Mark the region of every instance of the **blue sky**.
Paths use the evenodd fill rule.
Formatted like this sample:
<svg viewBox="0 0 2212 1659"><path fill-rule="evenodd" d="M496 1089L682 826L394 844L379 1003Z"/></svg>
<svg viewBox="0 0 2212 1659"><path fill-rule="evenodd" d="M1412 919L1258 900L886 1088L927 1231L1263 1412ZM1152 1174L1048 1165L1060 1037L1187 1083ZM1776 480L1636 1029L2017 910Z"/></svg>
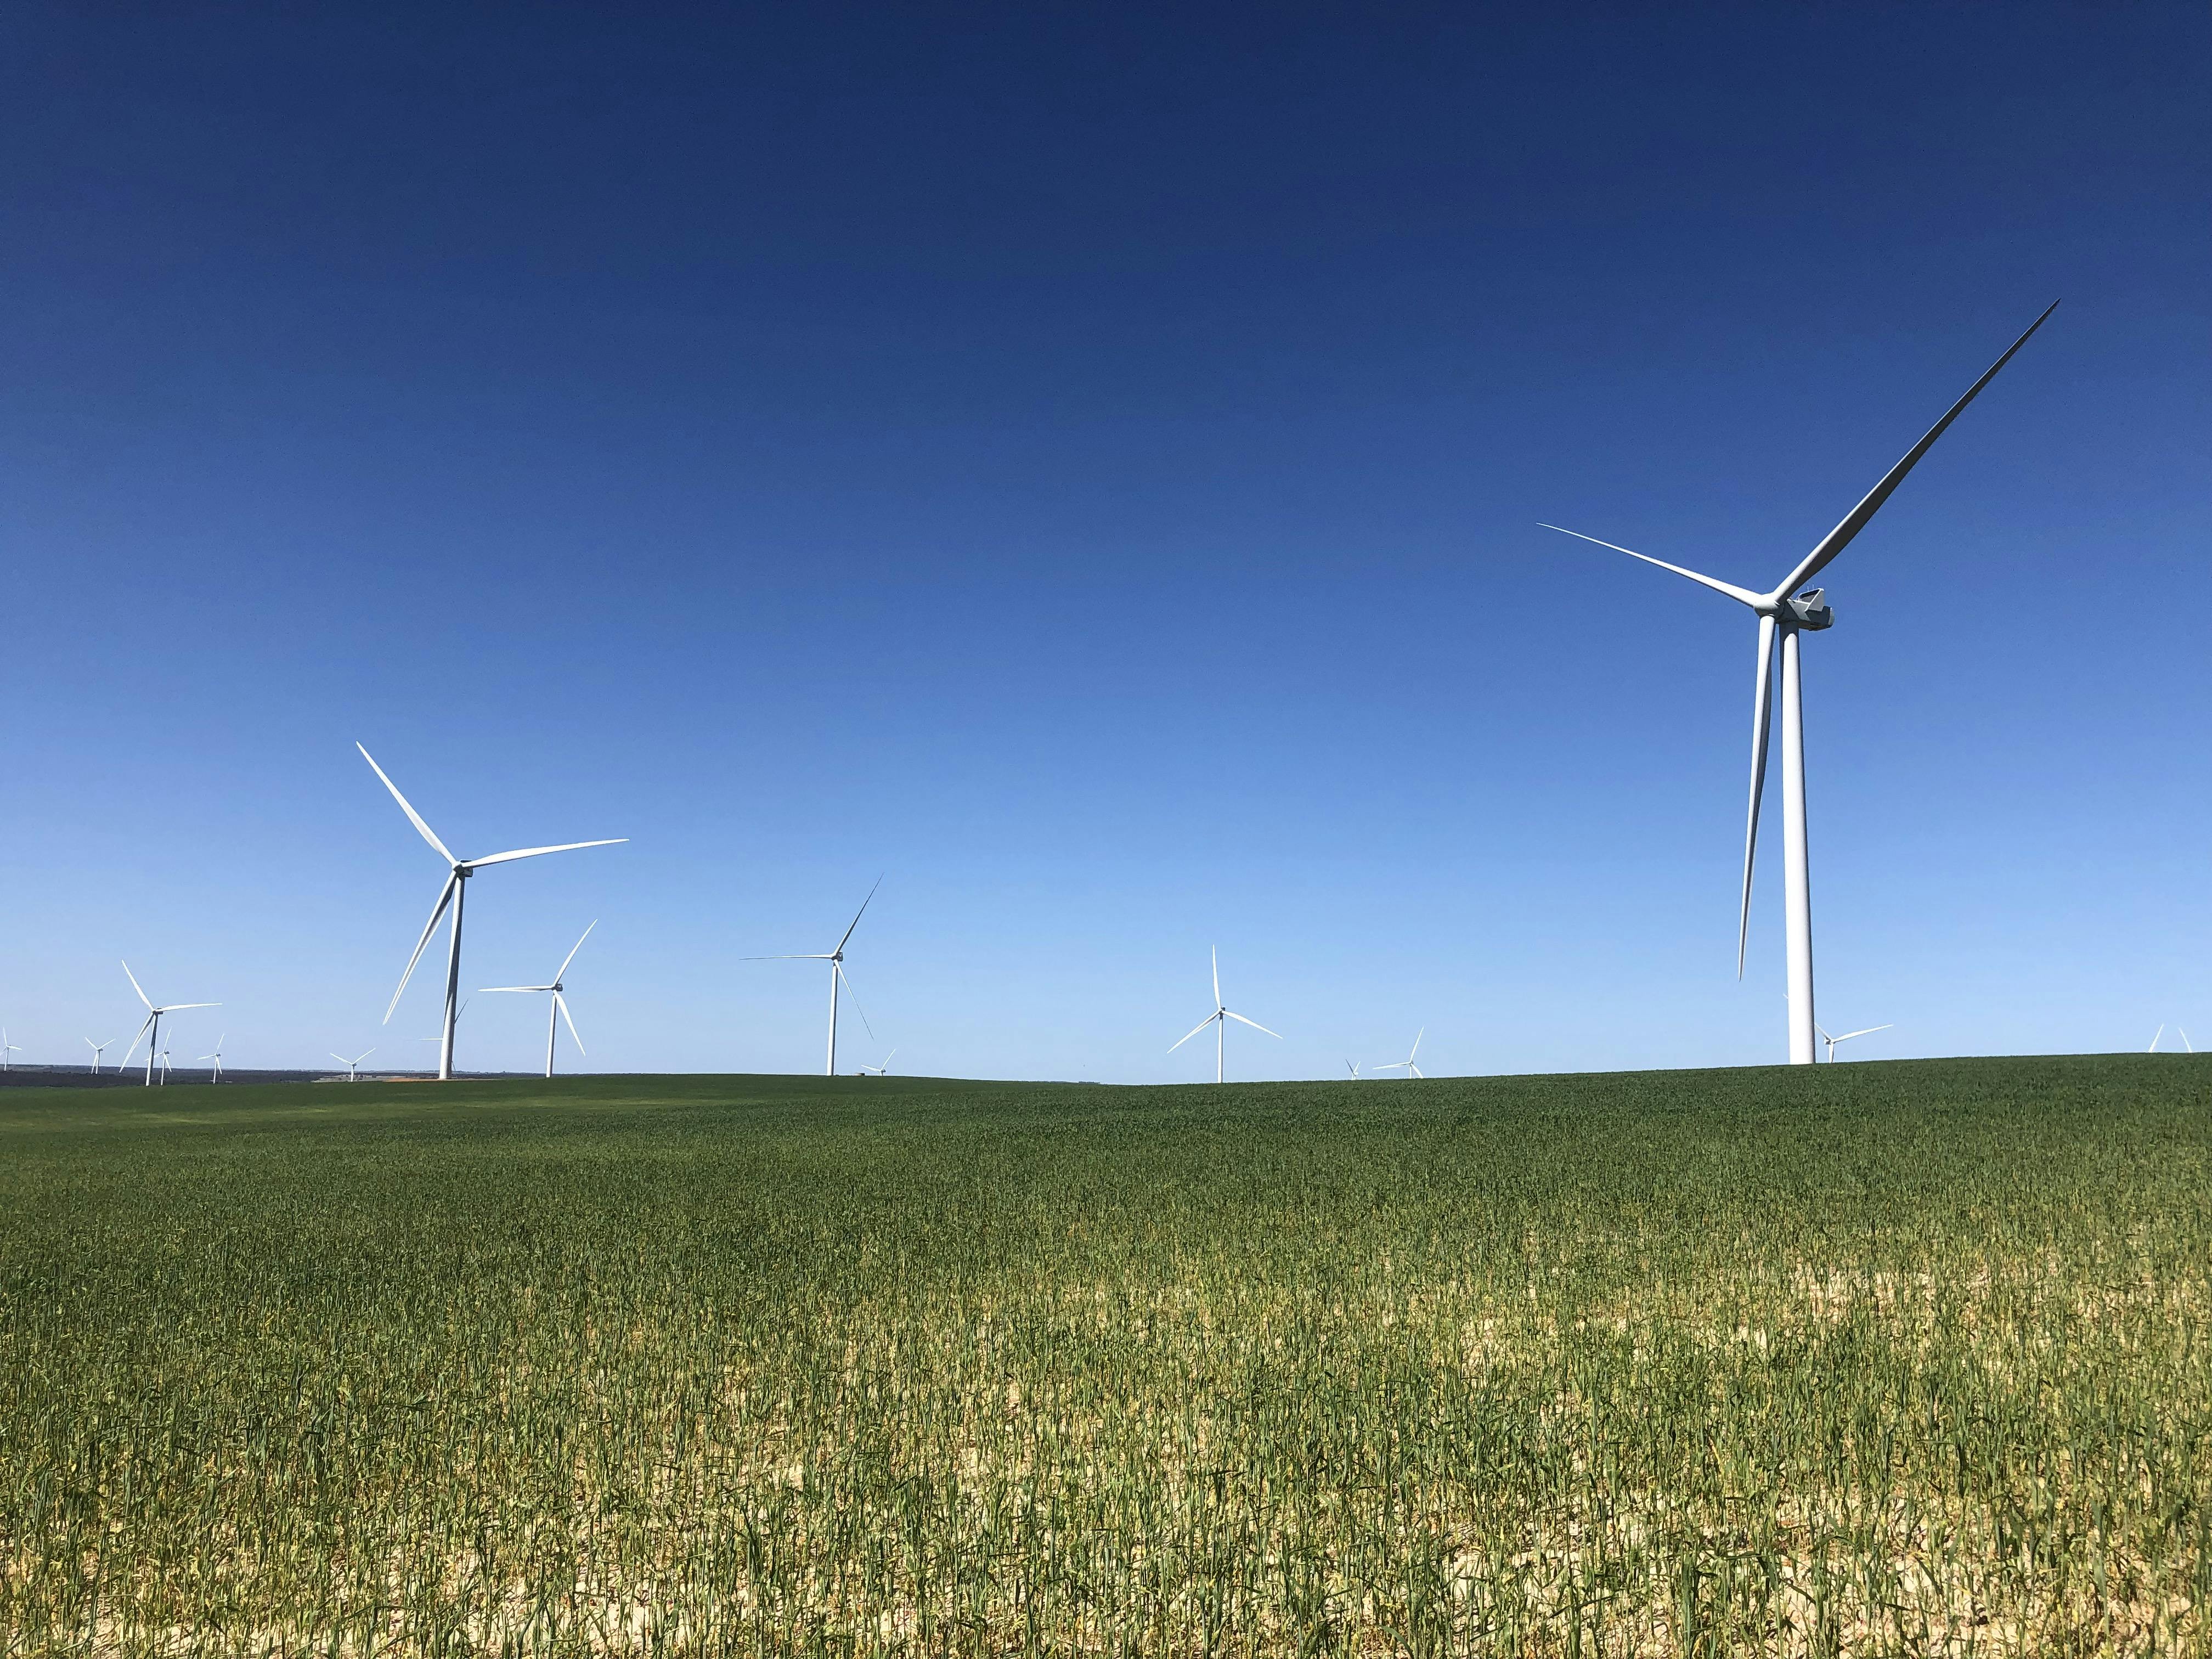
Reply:
<svg viewBox="0 0 2212 1659"><path fill-rule="evenodd" d="M1869 1056L2141 1048L2160 1021L2212 1038L2205 674L2207 19L2199 7L1314 9L193 6L137 15L32 3L0 17L0 543L9 580L0 1018L28 1060L68 1060L136 1022L121 957L163 998L223 1001L177 1035L247 1066L429 1051L437 973L378 1023L441 874L352 748L363 741L459 851L621 835L629 844L494 869L472 884L465 978L476 986L540 978L598 917L570 981L592 1070L818 1068L824 988L816 965L740 958L828 948L880 872L849 966L870 1023L843 1057L945 1074L1155 1081L1211 1075L1204 1043L1165 1052L1209 1008L1206 949L1219 944L1228 1002L1285 1036L1231 1036L1232 1077L1306 1077L1401 1056L1419 1027L1431 1073L1770 1062L1784 1053L1778 866L1766 849L1744 981L1732 963L1753 632L1740 611L1671 576L1535 528L1549 520L1754 586L1777 581L2050 299L2063 306L1826 575L1839 623L1805 653L1820 1014ZM479 999L462 1029L465 1066L530 1065L541 1008Z"/></svg>

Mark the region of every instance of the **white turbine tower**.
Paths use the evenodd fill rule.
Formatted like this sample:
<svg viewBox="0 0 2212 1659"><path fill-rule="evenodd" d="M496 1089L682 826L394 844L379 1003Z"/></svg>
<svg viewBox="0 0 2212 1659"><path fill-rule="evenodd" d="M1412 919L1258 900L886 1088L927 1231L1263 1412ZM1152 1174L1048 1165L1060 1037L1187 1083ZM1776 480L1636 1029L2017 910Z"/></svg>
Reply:
<svg viewBox="0 0 2212 1659"><path fill-rule="evenodd" d="M1235 1019L1280 1041L1280 1035L1246 1017L1226 1009L1221 1000L1218 978L1218 947L1212 947L1212 980L1215 1011L1170 1048L1170 1054L1197 1036L1209 1024L1217 1025L1217 1085L1224 1081L1225 1025L1228 1020Z"/></svg>
<svg viewBox="0 0 2212 1659"><path fill-rule="evenodd" d="M1836 1059L1835 1051L1838 1044L1853 1038L1893 1028L1893 1022L1871 1028L1866 1028L1834 1036L1826 1033L1824 1028L1815 1027L1820 1038L1826 1046L1828 1061L1832 1064Z"/></svg>
<svg viewBox="0 0 2212 1659"><path fill-rule="evenodd" d="M356 744L421 836L450 866L449 874L383 1019L387 1024L434 931L450 902L452 920L439 1073L440 1080L452 1079L454 1031L457 1020L462 925L466 880L483 867L543 854L623 842L629 838L615 838L520 849L466 860L456 858L422 819L362 744Z"/></svg>
<svg viewBox="0 0 2212 1659"><path fill-rule="evenodd" d="M160 1042L160 1021L163 1015L185 1009L222 1006L216 1003L156 1006L152 1003L129 969L126 961L122 963L128 979L149 1011L148 1015L118 1064L118 1073L125 1067L141 1038L150 1038L148 1052L145 1083L149 1087L153 1082L153 1072L156 1060L154 1045Z"/></svg>
<svg viewBox="0 0 2212 1659"><path fill-rule="evenodd" d="M861 1074L882 1077L887 1075L888 1067L896 1051L895 1048L886 1056L885 1060L882 1064L875 1066L862 1065L859 1069Z"/></svg>
<svg viewBox="0 0 2212 1659"><path fill-rule="evenodd" d="M88 1037L84 1039L94 1051L91 1069L92 1074L100 1074L101 1058L106 1047L111 1046L115 1038L101 1043L94 1043Z"/></svg>
<svg viewBox="0 0 2212 1659"><path fill-rule="evenodd" d="M362 1054L349 1060L331 1051L331 1057L348 1067L348 1082L357 1081L356 1073L359 1063L375 1051L374 1047Z"/></svg>
<svg viewBox="0 0 2212 1659"><path fill-rule="evenodd" d="M219 1036L217 1048L210 1054L198 1057L202 1060L213 1060L211 1083L220 1083L222 1067L222 1044L227 1036L227 1032Z"/></svg>
<svg viewBox="0 0 2212 1659"><path fill-rule="evenodd" d="M842 969L843 951L884 878L880 876L832 953L791 953L779 956L747 957L744 960L823 960L831 963L831 994L825 1075L835 1076L839 993L841 985L849 993L852 988ZM872 1029L854 994L853 1000L872 1041Z"/></svg>
<svg viewBox="0 0 2212 1659"><path fill-rule="evenodd" d="M1424 1074L1414 1062L1420 1042L1425 1034L1425 1026L1418 1034L1407 1060L1379 1066L1376 1068L1378 1072L1399 1069L1405 1069L1410 1078L1416 1079L1425 1078Z"/></svg>
<svg viewBox="0 0 2212 1659"><path fill-rule="evenodd" d="M564 1000L562 981L567 969L596 925L596 919L586 930L559 968L553 981L544 985L494 988L481 988L484 993L550 994L545 1074L550 1079L554 1074L555 1046L556 1035L556 1017L567 1022L580 1054L586 1054Z"/></svg>
<svg viewBox="0 0 2212 1659"><path fill-rule="evenodd" d="M1750 788L1740 921L1739 978L1742 975L1753 872L1770 729L1770 705L1777 635L1780 637L1785 905L1790 1063L1808 1064L1815 1060L1815 1023L1800 668L1799 634L1832 627L1834 617L1820 589L1805 586L1860 532L1929 448L2055 310L2055 301L1844 519L1771 591L1759 593L1564 527L1543 525L1673 572L1743 604L1757 616L1759 627Z"/></svg>

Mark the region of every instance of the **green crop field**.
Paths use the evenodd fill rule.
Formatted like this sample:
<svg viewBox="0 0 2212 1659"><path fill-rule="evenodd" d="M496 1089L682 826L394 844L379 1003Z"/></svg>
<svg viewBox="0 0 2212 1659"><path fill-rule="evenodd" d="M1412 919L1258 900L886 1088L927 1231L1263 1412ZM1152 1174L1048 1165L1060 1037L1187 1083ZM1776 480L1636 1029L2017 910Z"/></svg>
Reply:
<svg viewBox="0 0 2212 1659"><path fill-rule="evenodd" d="M1905 1063L1583 1077L1149 1089L724 1077L0 1095L0 1641L6 1654L1164 1654L2182 1653L2212 1645L2212 1060L2155 1056Z"/></svg>

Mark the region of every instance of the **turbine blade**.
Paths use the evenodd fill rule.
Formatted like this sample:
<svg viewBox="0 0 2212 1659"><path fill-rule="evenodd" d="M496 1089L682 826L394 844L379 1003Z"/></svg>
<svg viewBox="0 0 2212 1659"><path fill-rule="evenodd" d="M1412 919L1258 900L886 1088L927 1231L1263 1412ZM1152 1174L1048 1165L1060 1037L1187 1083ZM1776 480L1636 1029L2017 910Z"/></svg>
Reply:
<svg viewBox="0 0 2212 1659"><path fill-rule="evenodd" d="M2162 1022L2158 1028L2146 1053L2155 1052L2159 1042L2162 1036L2163 1026Z"/></svg>
<svg viewBox="0 0 2212 1659"><path fill-rule="evenodd" d="M189 1009L222 1006L220 1003L210 1002L176 1005L166 1005L160 1011L165 1014Z"/></svg>
<svg viewBox="0 0 2212 1659"><path fill-rule="evenodd" d="M579 1053L587 1054L587 1051L583 1045L564 999L560 993L555 992L554 996L554 1004L570 1031Z"/></svg>
<svg viewBox="0 0 2212 1659"><path fill-rule="evenodd" d="M2185 1030L2177 1027L2178 1031L2185 1043L2185 1048L2187 1052L2193 1054L2193 1045L2190 1041Z"/></svg>
<svg viewBox="0 0 2212 1659"><path fill-rule="evenodd" d="M1832 1043L1838 1040L1829 1034L1815 1021L1815 1026L1816 1031L1822 1041Z"/></svg>
<svg viewBox="0 0 2212 1659"><path fill-rule="evenodd" d="M1814 549L1773 593L1777 599L1796 592L1849 544L1935 441L2041 325L2058 304L2055 300L1832 532Z"/></svg>
<svg viewBox="0 0 2212 1659"><path fill-rule="evenodd" d="M1211 947L1212 969L1212 990L1218 1010L1223 1006L1219 993L1218 953L1218 946Z"/></svg>
<svg viewBox="0 0 2212 1659"><path fill-rule="evenodd" d="M1198 1035L1221 1017L1218 1012L1210 1015L1170 1048L1168 1052L1171 1053Z"/></svg>
<svg viewBox="0 0 2212 1659"><path fill-rule="evenodd" d="M362 744L357 742L356 747L421 835L450 865L458 862L447 847L435 835Z"/></svg>
<svg viewBox="0 0 2212 1659"><path fill-rule="evenodd" d="M1846 1033L1829 1040L1838 1042L1860 1036L1871 1034L1881 1030L1893 1028L1893 1023L1889 1023L1873 1028L1867 1028Z"/></svg>
<svg viewBox="0 0 2212 1659"><path fill-rule="evenodd" d="M1754 724L1740 915L1739 949L1739 980L1742 978L1747 946L1749 903L1752 896L1757 838L1771 722L1771 697L1777 622L1771 614L1759 617L1757 678L1754 700Z"/></svg>
<svg viewBox="0 0 2212 1659"><path fill-rule="evenodd" d="M150 1012L134 1036L124 1056L118 1061L118 1070L128 1064L131 1056L136 1051L139 1041L143 1038L155 1022L155 1015Z"/></svg>
<svg viewBox="0 0 2212 1659"><path fill-rule="evenodd" d="M847 994L851 998L855 1011L860 1012L865 1028L872 1042L872 1030L863 1008L860 1005L848 975L844 971L841 963L834 964L833 970L842 983Z"/></svg>
<svg viewBox="0 0 2212 1659"><path fill-rule="evenodd" d="M141 988L128 967L127 961L122 963L126 975L142 1001L150 1011L154 1006Z"/></svg>
<svg viewBox="0 0 2212 1659"><path fill-rule="evenodd" d="M1224 1009L1222 1012L1229 1018L1233 1018L1266 1034L1281 1040L1279 1034L1242 1015Z"/></svg>
<svg viewBox="0 0 2212 1659"><path fill-rule="evenodd" d="M1409 1055L1409 1064L1413 1057L1417 1056L1419 1048L1425 1035L1425 1025L1417 1034L1416 1041Z"/></svg>
<svg viewBox="0 0 2212 1659"><path fill-rule="evenodd" d="M884 875L879 875L878 882L871 888L870 892L839 942L835 954L842 951L844 945L849 939L884 878Z"/></svg>
<svg viewBox="0 0 2212 1659"><path fill-rule="evenodd" d="M750 961L764 960L793 960L797 959L817 960L826 960L834 959L827 953L788 953L784 955L745 957L738 959Z"/></svg>
<svg viewBox="0 0 2212 1659"><path fill-rule="evenodd" d="M464 868L472 870L499 863L564 851L624 842L629 838L613 838L514 850L461 862Z"/></svg>
<svg viewBox="0 0 2212 1659"><path fill-rule="evenodd" d="M566 971L591 932L596 927L596 919L586 928L556 972L555 982L558 983L564 978Z"/></svg>
<svg viewBox="0 0 2212 1659"><path fill-rule="evenodd" d="M1632 550L1556 526L1539 522L1540 526L1626 554L1630 556L1672 572L1731 598L1748 606L1756 606L1761 598L1750 591L1672 563L1635 552Z"/></svg>
<svg viewBox="0 0 2212 1659"><path fill-rule="evenodd" d="M479 988L478 994L526 993L539 993L551 991L554 988L549 985L542 986L523 986L489 988Z"/></svg>
<svg viewBox="0 0 2212 1659"><path fill-rule="evenodd" d="M461 878L457 869L449 874L392 1000L383 1022L387 1024L405 988L429 939L443 915Z"/></svg>

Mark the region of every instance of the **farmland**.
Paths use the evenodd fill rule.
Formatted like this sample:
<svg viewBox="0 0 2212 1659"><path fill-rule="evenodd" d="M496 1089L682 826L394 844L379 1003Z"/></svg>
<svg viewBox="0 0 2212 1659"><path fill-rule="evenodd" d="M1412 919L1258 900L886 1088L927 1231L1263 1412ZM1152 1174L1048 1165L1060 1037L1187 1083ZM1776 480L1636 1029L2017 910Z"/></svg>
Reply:
<svg viewBox="0 0 2212 1659"><path fill-rule="evenodd" d="M2162 1055L1928 1062L1574 1077L1172 1088L714 1077L6 1093L0 1124L0 1652L221 1653L2189 1653L2212 1644L2212 1061Z"/></svg>

